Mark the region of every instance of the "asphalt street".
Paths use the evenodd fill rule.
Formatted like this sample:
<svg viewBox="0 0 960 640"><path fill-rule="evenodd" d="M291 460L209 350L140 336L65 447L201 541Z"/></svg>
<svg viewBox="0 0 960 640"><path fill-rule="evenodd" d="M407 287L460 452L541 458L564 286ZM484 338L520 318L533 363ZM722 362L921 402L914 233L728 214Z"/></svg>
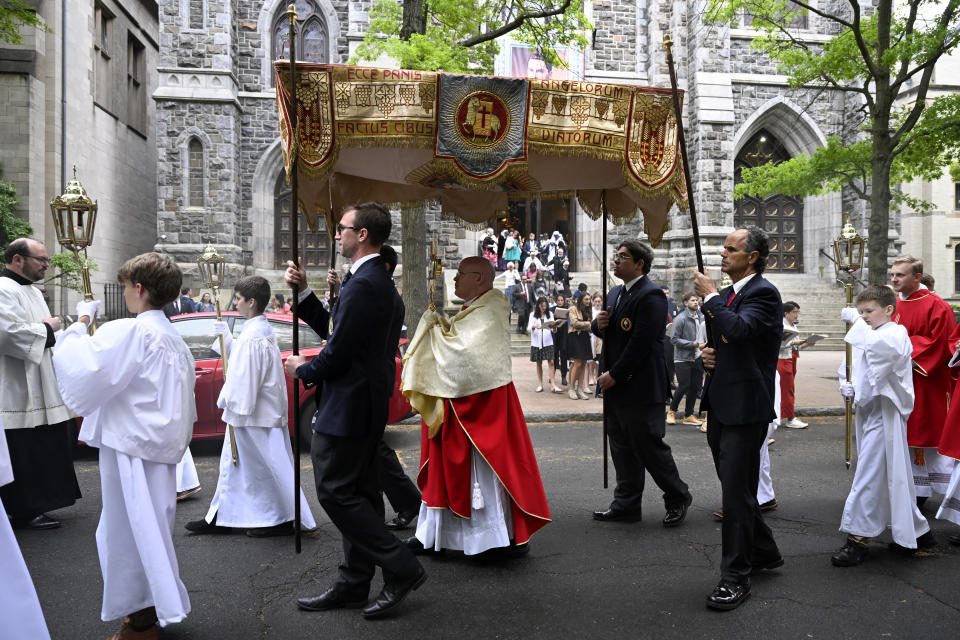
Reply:
<svg viewBox="0 0 960 640"><path fill-rule="evenodd" d="M872 558L860 568L833 568L828 557L844 540L837 527L853 474L842 463L842 428L838 418L811 418L809 430L778 430L771 454L778 509L767 515L787 564L782 569L754 579L752 599L736 611L720 613L705 609L704 599L719 578L720 530L710 513L719 505L719 488L704 434L690 426L669 426L667 439L695 499L686 523L677 529L663 529L661 494L651 482L645 496L644 521L633 524L593 522L591 511L607 507L613 489L602 488L601 427L597 422L530 424L554 521L534 537L528 557L486 565L456 554L422 560L430 579L403 604L398 616L380 621L364 621L357 610L314 613L298 611L295 597L320 593L333 581L341 557L340 536L317 505L308 455L301 460L302 479L320 529L303 541L303 554L295 555L292 538L252 539L242 535L191 536L182 525L205 514L215 486L220 443L193 447L203 492L178 506L174 541L193 610L184 622L164 629L164 639L378 638L957 638L960 630L960 548L945 543L954 526L933 519L934 501L924 510L942 543L930 552L906 558L886 550L887 536L871 545ZM119 624L99 621L102 584L94 538L100 507L99 479L95 452L87 450L76 463L84 498L74 507L54 513L64 524L58 531L18 532L18 539L34 579L53 639L105 639ZM419 427L403 425L388 428L388 441L398 450L409 473L414 473L419 459ZM377 578L371 596L382 586Z"/></svg>

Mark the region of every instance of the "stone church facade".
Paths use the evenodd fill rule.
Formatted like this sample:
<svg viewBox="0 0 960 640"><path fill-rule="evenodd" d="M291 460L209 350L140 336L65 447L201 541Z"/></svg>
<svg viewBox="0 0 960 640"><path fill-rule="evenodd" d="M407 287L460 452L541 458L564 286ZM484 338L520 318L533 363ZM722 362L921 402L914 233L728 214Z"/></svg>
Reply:
<svg viewBox="0 0 960 640"><path fill-rule="evenodd" d="M792 89L770 61L750 48L753 29L710 26L702 20L699 3L661 0L596 0L587 9L596 28L585 56L584 77L588 80L669 87L663 38L668 31L674 40L680 85L686 89L685 125L700 232L708 265L719 266L719 245L736 224L759 224L770 231L777 245L770 271L800 286L833 272L829 261L819 252L837 236L843 211L849 211L862 229L863 206L838 194L798 199L785 195L733 203L732 192L740 168L811 152L835 134L849 134L856 126L848 116L853 110L842 94L819 88ZM156 91L158 163L158 250L170 252L185 266L193 263L204 242L214 240L233 270L275 275L289 251L289 192L284 183L271 60L286 57L286 0L159 0L160 58ZM318 62L345 63L364 32L371 0L296 0L301 21L297 58ZM600 226L570 201L554 207L554 217L546 221L539 204L529 206L522 217L527 232L549 233L559 225L571 240L576 271L599 270ZM657 251L656 277L679 290L688 284L695 264L689 217L674 208L669 229ZM447 241L448 267L455 266L456 255L475 252L476 234L431 214L428 227ZM324 231L306 237L303 253L309 263L319 268L326 264L330 242ZM826 27L811 14L795 31L813 46L826 41ZM643 237L642 219L608 230L611 246L626 237Z"/></svg>

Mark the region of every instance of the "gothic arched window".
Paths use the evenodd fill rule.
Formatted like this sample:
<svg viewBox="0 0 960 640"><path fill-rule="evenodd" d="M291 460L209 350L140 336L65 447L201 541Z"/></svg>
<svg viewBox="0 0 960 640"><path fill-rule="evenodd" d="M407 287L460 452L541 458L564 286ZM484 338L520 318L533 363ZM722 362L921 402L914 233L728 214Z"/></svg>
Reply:
<svg viewBox="0 0 960 640"><path fill-rule="evenodd" d="M204 150L201 142L198 138L194 137L189 140L187 151L187 157L188 165L187 170L188 182L186 191L185 206L190 207L202 207L205 205L204 182L203 178L204 172Z"/></svg>
<svg viewBox="0 0 960 640"><path fill-rule="evenodd" d="M298 24L296 48L297 52L297 60L314 63L328 63L328 33L324 17L317 4L311 0L297 0L295 4L298 15ZM272 60L289 59L289 24L284 4L274 17L272 32Z"/></svg>

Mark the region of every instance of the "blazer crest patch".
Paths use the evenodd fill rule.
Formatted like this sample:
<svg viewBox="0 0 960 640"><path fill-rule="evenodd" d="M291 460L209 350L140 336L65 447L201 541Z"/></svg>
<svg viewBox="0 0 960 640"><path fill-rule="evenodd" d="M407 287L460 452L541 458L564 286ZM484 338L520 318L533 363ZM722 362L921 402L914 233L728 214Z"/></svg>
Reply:
<svg viewBox="0 0 960 640"><path fill-rule="evenodd" d="M620 326L621 330L625 332L629 332L632 328L632 320L628 317L623 317L620 322Z"/></svg>

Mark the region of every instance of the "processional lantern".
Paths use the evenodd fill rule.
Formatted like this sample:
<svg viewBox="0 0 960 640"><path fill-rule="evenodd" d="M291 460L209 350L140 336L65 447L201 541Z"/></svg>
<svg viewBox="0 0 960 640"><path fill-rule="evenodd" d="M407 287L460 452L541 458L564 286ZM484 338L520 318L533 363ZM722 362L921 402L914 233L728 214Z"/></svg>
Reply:
<svg viewBox="0 0 960 640"><path fill-rule="evenodd" d="M50 209L58 242L73 253L80 268L85 301L93 301L93 297L89 271L86 263L87 247L92 245L98 209L98 203L90 198L76 176L76 166L73 166L73 179L69 181L63 194L55 197L50 203ZM96 329L96 318L93 317L90 324L90 334ZM83 250L83 259L79 254Z"/></svg>
<svg viewBox="0 0 960 640"><path fill-rule="evenodd" d="M842 272L849 275L858 271L862 268L864 251L866 240L858 234L848 219L843 226L837 239L833 241L834 263L839 280Z"/></svg>
<svg viewBox="0 0 960 640"><path fill-rule="evenodd" d="M853 303L853 295L854 273L862 269L864 250L866 240L860 236L850 222L848 217L837 238L833 243L834 259L834 265L838 282L845 288L846 307L851 307ZM852 453L853 409L853 403L851 398L845 398L845 467L850 468ZM848 383L852 382L852 349L850 343L845 343L845 376ZM850 331L851 323L845 322L846 331Z"/></svg>
<svg viewBox="0 0 960 640"><path fill-rule="evenodd" d="M201 255L197 258L197 262L203 284L207 288L211 289L214 301L217 322L222 321L222 314L219 296L219 288L222 284L223 268L225 261L219 254L211 242L204 249ZM233 426L228 424L227 427L229 435L232 461L234 465L239 465L238 453ZM220 335L219 340L221 359L224 377L227 372L227 359L226 342L224 336Z"/></svg>

